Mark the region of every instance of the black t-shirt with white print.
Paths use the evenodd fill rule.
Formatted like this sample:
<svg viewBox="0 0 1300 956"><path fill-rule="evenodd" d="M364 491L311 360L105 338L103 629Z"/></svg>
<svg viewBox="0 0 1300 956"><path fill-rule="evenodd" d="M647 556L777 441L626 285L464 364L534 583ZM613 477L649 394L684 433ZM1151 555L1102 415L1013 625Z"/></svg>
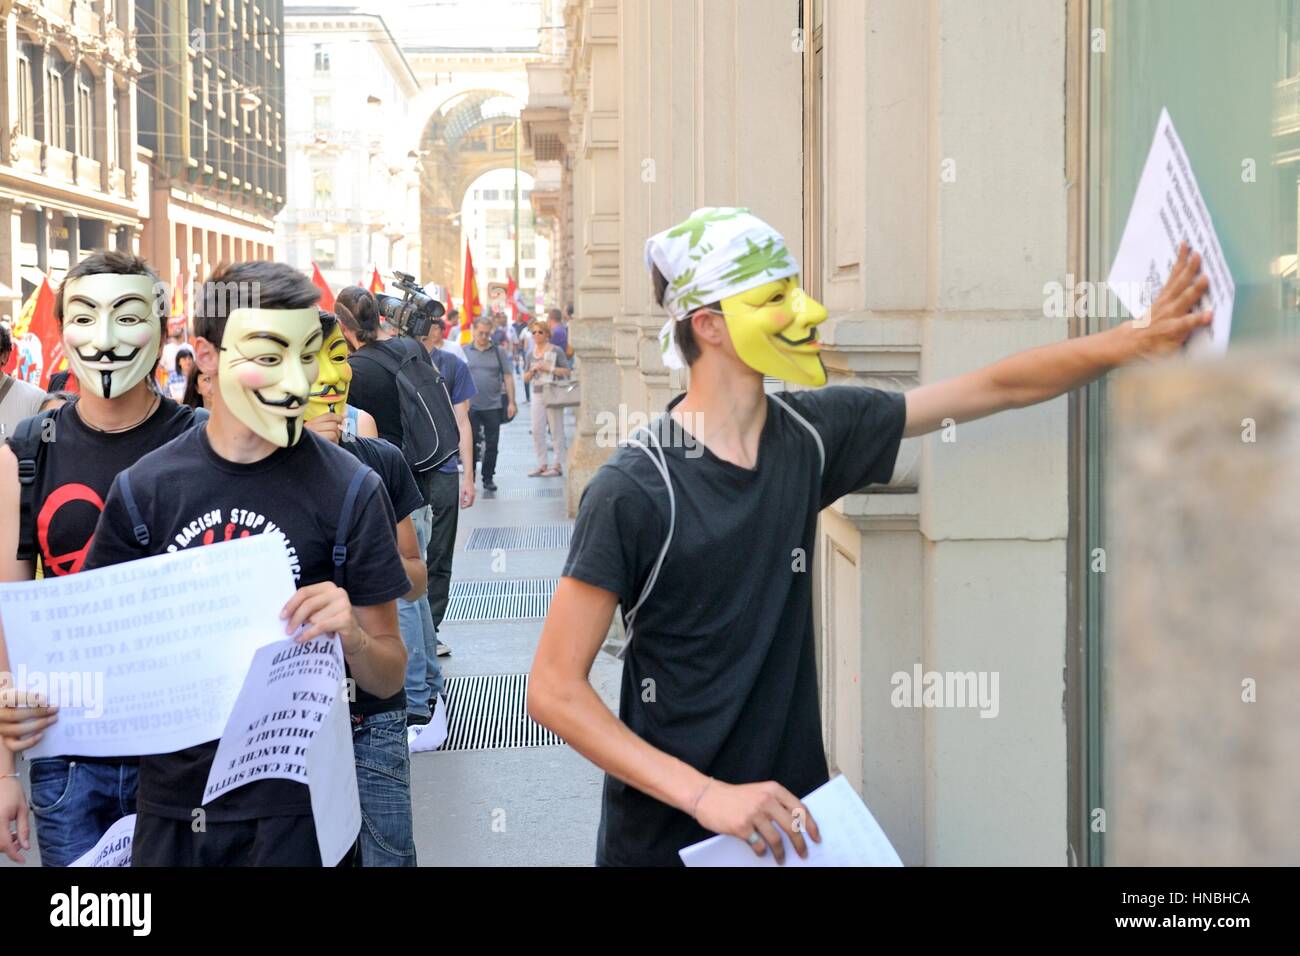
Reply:
<svg viewBox="0 0 1300 956"><path fill-rule="evenodd" d="M619 717L642 738L713 778L733 784L776 780L800 798L827 780L818 701L812 610L811 564L818 511L854 489L890 480L905 424L904 396L860 387L832 387L778 395L819 431L827 459L819 475L819 452L811 433L775 401L769 400L754 470L721 460L669 419L660 432L677 505L672 542L650 597L638 611L622 675ZM617 594L624 612L636 604L668 532L669 501L663 477L641 449L624 446L598 471L583 493L564 575ZM613 778L606 777L596 863L603 865L681 865L677 850L711 835L691 817Z"/></svg>
<svg viewBox="0 0 1300 956"><path fill-rule="evenodd" d="M202 424L142 459L127 471L137 505L151 536L148 547L137 544L117 478L110 492L85 564L86 570L273 530L283 534L298 587L334 580L332 559L336 530L349 481L360 464L346 452L307 430L296 444L249 465L226 461L212 450ZM353 606L372 606L393 600L411 589L395 543L393 510L377 476L370 474L357 498L346 538L347 552L343 582ZM216 747L215 741L173 753L140 757L138 811L188 821L200 802ZM268 780L247 784L215 800L205 808L208 821L224 821L311 813L307 787L292 781Z"/></svg>

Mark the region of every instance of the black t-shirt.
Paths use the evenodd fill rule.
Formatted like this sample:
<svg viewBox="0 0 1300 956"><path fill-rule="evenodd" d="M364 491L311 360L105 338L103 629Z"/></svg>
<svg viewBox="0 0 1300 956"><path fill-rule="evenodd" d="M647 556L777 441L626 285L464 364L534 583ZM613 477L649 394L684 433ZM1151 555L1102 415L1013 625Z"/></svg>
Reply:
<svg viewBox="0 0 1300 956"><path fill-rule="evenodd" d="M376 472L394 509L396 522L400 522L426 504L400 449L388 442L380 439L355 436L341 442L340 446ZM404 688L387 698L380 699L357 686L356 698L350 705L351 715L364 717L396 710L405 710L406 704Z"/></svg>
<svg viewBox="0 0 1300 956"><path fill-rule="evenodd" d="M404 439L404 431L402 426L400 399L394 374L386 369L372 357L372 351L383 350L399 361L401 356L397 348L386 340L367 344L348 359L353 373L348 395L348 403L371 414L375 420L380 437L401 449Z"/></svg>
<svg viewBox="0 0 1300 956"><path fill-rule="evenodd" d="M61 576L80 571L112 482L118 473L189 429L193 421L193 409L162 397L158 408L144 423L129 431L117 433L98 432L84 424L74 402L57 409L52 419L53 441L43 442L37 456L37 475L34 483L33 510L35 514L35 552L18 552L18 559L29 560L39 554L46 575Z"/></svg>
<svg viewBox="0 0 1300 956"><path fill-rule="evenodd" d="M722 460L687 437L671 418L659 428L676 501L675 532L652 593L638 612L622 675L620 718L641 737L706 774L731 784L775 780L800 797L828 780L820 723L812 612L811 564L818 511L854 489L890 480L905 422L903 395L856 387L833 387L779 395L819 431L827 458L820 477L818 449L810 432L771 399L753 471ZM669 501L663 478L641 449L624 446L598 471L583 493L564 574L617 595L625 612L636 602L669 530ZM613 778L606 777L596 862L603 865L680 865L677 850L710 835L694 819Z"/></svg>
<svg viewBox="0 0 1300 956"><path fill-rule="evenodd" d="M297 444L250 465L230 462L217 455L208 443L205 425L193 429L137 462L128 472L139 512L150 531L150 544L143 548L137 543L117 479L110 492L85 565L86 570L258 533L282 532L298 587L333 580L332 547L347 488L358 462L346 452L307 430ZM357 496L348 533L344 585L354 606L383 605L411 589L395 544L393 509L378 477L371 474ZM168 818L189 820L193 809L199 807L216 745L215 741L170 754L140 757L139 810ZM209 821L236 820L311 813L307 787L292 781L268 780L247 784L215 800L205 808Z"/></svg>

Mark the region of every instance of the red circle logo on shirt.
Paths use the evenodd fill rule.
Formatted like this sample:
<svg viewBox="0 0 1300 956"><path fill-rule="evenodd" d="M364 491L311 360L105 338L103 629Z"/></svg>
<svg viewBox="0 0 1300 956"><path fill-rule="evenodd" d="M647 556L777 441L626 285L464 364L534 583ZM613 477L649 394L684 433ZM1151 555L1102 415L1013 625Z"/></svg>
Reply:
<svg viewBox="0 0 1300 956"><path fill-rule="evenodd" d="M38 515L37 523L38 539L44 559L45 571L51 575L62 576L79 572L84 564L93 538L93 530L80 549L59 555L50 554L49 529L59 512L67 505L85 501L93 506L101 514L105 503L92 488L80 483L68 483L54 490L46 499Z"/></svg>

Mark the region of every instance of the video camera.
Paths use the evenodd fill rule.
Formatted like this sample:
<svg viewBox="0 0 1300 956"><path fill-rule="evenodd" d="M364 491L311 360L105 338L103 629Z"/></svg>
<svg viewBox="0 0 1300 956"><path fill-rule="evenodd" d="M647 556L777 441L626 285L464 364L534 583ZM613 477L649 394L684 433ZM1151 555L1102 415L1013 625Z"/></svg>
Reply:
<svg viewBox="0 0 1300 956"><path fill-rule="evenodd" d="M393 285L404 292L402 298L384 293L375 293L375 298L381 315L402 335L420 339L427 335L435 321L445 314L445 306L427 294L412 275L395 270Z"/></svg>

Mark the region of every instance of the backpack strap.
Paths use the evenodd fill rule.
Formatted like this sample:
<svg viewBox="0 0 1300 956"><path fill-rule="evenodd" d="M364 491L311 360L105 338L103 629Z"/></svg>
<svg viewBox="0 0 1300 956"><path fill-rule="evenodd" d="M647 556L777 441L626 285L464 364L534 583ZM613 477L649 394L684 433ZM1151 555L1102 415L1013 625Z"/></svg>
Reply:
<svg viewBox="0 0 1300 956"><path fill-rule="evenodd" d="M36 550L35 523L35 496L40 457L44 444L45 422L54 420L59 408L45 410L20 421L8 443L17 461L17 468L20 487L20 511L17 556L24 560L35 556Z"/></svg>
<svg viewBox="0 0 1300 956"><path fill-rule="evenodd" d="M664 452L656 432L663 427L664 416L660 415L652 422L653 428L644 426L633 431L626 441L627 446L641 448L664 480L669 500L669 525L666 537L636 603L624 615L626 641L616 657L622 660L631 644L636 615L649 596L654 587L672 541L675 529L676 508L675 495ZM634 436L645 431L648 443L643 443Z"/></svg>
<svg viewBox="0 0 1300 956"><path fill-rule="evenodd" d="M825 461L825 452L823 440L817 429L802 415L788 403L774 394L769 394L769 398L780 406L808 431L813 438L819 455L819 474L824 473Z"/></svg>
<svg viewBox="0 0 1300 956"><path fill-rule="evenodd" d="M130 480L129 468L119 473L118 479L119 489L132 524L132 530L139 547L146 548L150 543L150 536L149 531L135 500Z"/></svg>
<svg viewBox="0 0 1300 956"><path fill-rule="evenodd" d="M345 574L344 569L348 552L346 542L351 525L357 499L363 483L372 470L358 459L358 467L354 472L347 489L337 525L332 557L334 567L333 582L340 587L344 586Z"/></svg>

